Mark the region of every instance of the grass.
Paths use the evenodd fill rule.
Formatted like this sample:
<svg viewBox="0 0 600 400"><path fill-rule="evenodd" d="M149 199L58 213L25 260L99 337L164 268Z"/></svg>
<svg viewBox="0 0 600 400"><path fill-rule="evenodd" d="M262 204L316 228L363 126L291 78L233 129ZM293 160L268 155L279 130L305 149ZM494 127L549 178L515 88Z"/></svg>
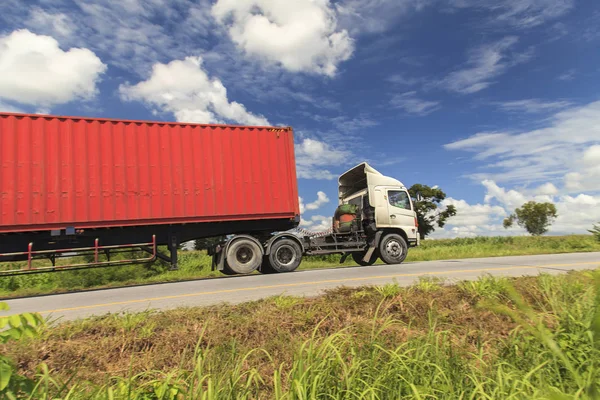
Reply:
<svg viewBox="0 0 600 400"><path fill-rule="evenodd" d="M0 345L0 353L13 359L20 373L34 379L38 385L30 398L98 399L419 399L598 399L600 378L600 274L599 270L516 279L483 277L475 284L443 285L434 280L425 280L409 289L392 284L381 287L339 288L320 297L308 299L279 297L233 306L218 306L136 314L111 315L46 327L39 336Z"/></svg>
<svg viewBox="0 0 600 400"><path fill-rule="evenodd" d="M179 256L179 271L169 271L167 264L159 262L151 266L141 265L137 266L117 267L78 271L71 271L5 278L0 278L0 298L7 298L50 293L56 293L103 287L118 287L139 284L180 281L193 279L221 277L222 273L210 270L211 260L204 252L182 251ZM593 235L575 235L559 237L489 237L443 240L424 240L419 248L411 248L406 262L516 255L550 254L559 253L600 251L600 241L596 240ZM306 257L299 269L303 270L355 265L350 257L342 266L339 262L340 255ZM14 263L12 267L22 265L22 263Z"/></svg>

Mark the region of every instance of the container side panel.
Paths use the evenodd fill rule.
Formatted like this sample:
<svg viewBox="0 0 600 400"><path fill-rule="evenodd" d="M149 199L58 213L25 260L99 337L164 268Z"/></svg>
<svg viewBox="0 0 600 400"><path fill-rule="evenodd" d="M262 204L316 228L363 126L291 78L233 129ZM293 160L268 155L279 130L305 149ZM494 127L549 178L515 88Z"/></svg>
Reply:
<svg viewBox="0 0 600 400"><path fill-rule="evenodd" d="M228 147L228 143L225 139L221 139L215 134L213 129L210 130L209 135L211 146L208 148L213 148L213 165L215 176L214 188L215 194L215 215L226 215L226 208L225 179L224 164L225 162L224 153Z"/></svg>
<svg viewBox="0 0 600 400"><path fill-rule="evenodd" d="M114 203L111 195L114 193L114 174L113 145L113 123L109 122L103 124L102 131L103 144L102 149L102 194L101 198L103 214L103 219L106 220L114 219Z"/></svg>
<svg viewBox="0 0 600 400"><path fill-rule="evenodd" d="M171 182L171 196L169 197L172 203L172 208L173 210L172 215L178 217L183 215L183 200L181 184L182 169L181 144L181 126L171 126L171 133L169 137L171 149L171 169L172 173Z"/></svg>
<svg viewBox="0 0 600 400"><path fill-rule="evenodd" d="M138 210L140 219L146 219L151 218L152 214L151 207L151 181L150 172L152 167L149 145L149 133L147 125L140 125L136 130L136 140L135 145L138 156L138 160L140 165L137 169L138 189Z"/></svg>
<svg viewBox="0 0 600 400"><path fill-rule="evenodd" d="M73 221L89 220L88 205L88 188L87 186L89 170L88 166L89 160L87 154L88 145L87 134L89 131L88 122L83 120L74 121L73 132L73 157L74 195L74 214Z"/></svg>
<svg viewBox="0 0 600 400"><path fill-rule="evenodd" d="M100 183L100 173L101 169L100 158L101 145L99 131L100 124L97 120L92 122L88 123L87 130L85 133L87 140L87 147L85 150L84 155L87 160L87 164L88 172L86 176L87 193L86 200L87 198L89 220L101 220L100 207L101 206L99 200L101 188Z"/></svg>
<svg viewBox="0 0 600 400"><path fill-rule="evenodd" d="M1 167L0 176L0 222L4 225L13 225L15 221L15 204L16 190L15 186L16 180L16 145L17 129L14 117L9 116L0 118L0 143L3 143L0 147L0 163Z"/></svg>
<svg viewBox="0 0 600 400"><path fill-rule="evenodd" d="M195 181L193 163L192 164L193 156L193 146L190 126L184 126L182 129L182 138L180 142L182 157L183 172L182 175L182 189L184 198L183 209L183 216L188 215L197 215L197 211L195 207L195 191L194 187Z"/></svg>
<svg viewBox="0 0 600 400"><path fill-rule="evenodd" d="M297 185L292 132L257 127L215 126L192 124L156 123L30 115L25 116L0 114L0 232L88 227L117 226L122 225L244 220L255 218L291 218L298 213Z"/></svg>
<svg viewBox="0 0 600 400"><path fill-rule="evenodd" d="M60 219L60 149L59 120L54 118L46 122L47 127L46 132L46 169L45 173L46 187L46 207L44 219L45 223L58 223Z"/></svg>
<svg viewBox="0 0 600 400"><path fill-rule="evenodd" d="M244 154L244 170L247 174L245 177L248 183L247 192L248 190L248 212L259 213L263 213L263 208L261 204L262 196L262 192L258 182L258 175L260 168L260 164L258 160L260 153L256 151L258 150L257 136L258 130L254 129L249 129L246 136L247 142Z"/></svg>
<svg viewBox="0 0 600 400"><path fill-rule="evenodd" d="M161 149L160 137L158 129L158 125L154 124L149 127L149 143L151 158L151 166L150 170L151 182L151 189L152 215L159 215L162 211L162 193L161 186L162 186Z"/></svg>
<svg viewBox="0 0 600 400"><path fill-rule="evenodd" d="M45 149L45 138L46 124L44 120L40 119L31 120L32 126L32 171L30 193L32 200L30 211L30 224L37 224L44 223L45 203L45 182L44 171Z"/></svg>
<svg viewBox="0 0 600 400"><path fill-rule="evenodd" d="M232 149L230 155L232 170L233 181L231 185L232 193L232 200L231 207L232 211L235 210L235 212L230 212L231 215L244 214L246 211L245 207L246 193L247 188L244 173L244 155L248 149L243 147L245 146L247 140L246 131L236 128L231 131Z"/></svg>

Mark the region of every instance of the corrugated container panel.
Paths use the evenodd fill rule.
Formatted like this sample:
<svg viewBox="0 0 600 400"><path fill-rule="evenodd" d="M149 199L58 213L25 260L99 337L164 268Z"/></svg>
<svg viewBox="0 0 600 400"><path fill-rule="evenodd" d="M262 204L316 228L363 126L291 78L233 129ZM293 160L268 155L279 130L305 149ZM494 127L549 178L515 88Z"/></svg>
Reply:
<svg viewBox="0 0 600 400"><path fill-rule="evenodd" d="M293 134L291 129L264 127L213 125L99 119L0 113L0 232L13 232L70 228L86 228L264 219L294 218L299 212Z"/></svg>

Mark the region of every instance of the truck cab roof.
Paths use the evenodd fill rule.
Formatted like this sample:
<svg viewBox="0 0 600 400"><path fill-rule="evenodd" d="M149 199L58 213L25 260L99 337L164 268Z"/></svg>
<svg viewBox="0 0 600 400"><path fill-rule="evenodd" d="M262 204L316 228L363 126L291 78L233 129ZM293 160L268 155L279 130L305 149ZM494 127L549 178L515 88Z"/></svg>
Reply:
<svg viewBox="0 0 600 400"><path fill-rule="evenodd" d="M365 162L354 167L343 174L339 178L339 198L342 199L346 198L357 192L377 186L392 186L405 188L404 184L396 179L384 175Z"/></svg>

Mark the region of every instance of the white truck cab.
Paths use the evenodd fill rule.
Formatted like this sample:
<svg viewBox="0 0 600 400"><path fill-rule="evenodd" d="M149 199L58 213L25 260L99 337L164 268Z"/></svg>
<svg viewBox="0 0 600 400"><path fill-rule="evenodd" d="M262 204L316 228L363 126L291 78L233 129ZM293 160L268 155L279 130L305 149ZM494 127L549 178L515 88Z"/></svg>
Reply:
<svg viewBox="0 0 600 400"><path fill-rule="evenodd" d="M354 204L360 207L363 221L369 221L372 231L379 232L396 232L404 238L408 246L416 246L420 245L417 216L413 202L406 186L398 180L384 175L366 163L362 163L341 175L339 179L339 204Z"/></svg>

